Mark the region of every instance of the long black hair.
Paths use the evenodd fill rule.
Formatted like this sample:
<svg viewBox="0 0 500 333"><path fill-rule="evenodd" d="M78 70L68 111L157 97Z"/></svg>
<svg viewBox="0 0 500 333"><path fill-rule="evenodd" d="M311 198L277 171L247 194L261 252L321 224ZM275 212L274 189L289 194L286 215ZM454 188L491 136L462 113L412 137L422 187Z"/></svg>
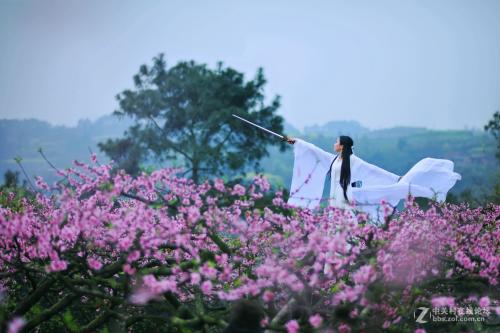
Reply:
<svg viewBox="0 0 500 333"><path fill-rule="evenodd" d="M339 138L339 143L343 146L341 154L342 160L340 179L340 184L343 189L344 197L348 202L347 189L350 183L351 179L350 156L353 152L352 153L353 140L349 136L345 136L341 135Z"/></svg>
<svg viewBox="0 0 500 333"><path fill-rule="evenodd" d="M351 179L350 156L353 152L352 153L353 140L349 136L345 136L341 135L339 138L339 144L343 146L341 155L342 159L340 180L340 184L343 189L344 198L348 201L347 192L346 194ZM331 168L335 159L339 157L337 156L332 162L326 176L328 176L331 178Z"/></svg>

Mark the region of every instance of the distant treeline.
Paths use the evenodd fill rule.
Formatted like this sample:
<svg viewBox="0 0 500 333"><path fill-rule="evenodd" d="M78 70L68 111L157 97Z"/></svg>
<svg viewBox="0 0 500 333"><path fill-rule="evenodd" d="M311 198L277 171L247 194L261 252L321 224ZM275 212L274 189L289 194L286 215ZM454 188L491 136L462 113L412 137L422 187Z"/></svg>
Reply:
<svg viewBox="0 0 500 333"><path fill-rule="evenodd" d="M401 175L422 158L429 157L451 159L455 164L455 170L463 176L450 192L454 198L463 197L467 199L489 195L497 181L498 160L495 159L495 139L485 131L475 130L433 130L411 127L396 127L379 130L370 130L353 121L333 121L321 126L306 127L303 133L289 124L285 124L286 135L302 138L330 151L337 135L350 135L354 140L354 152L364 160ZM13 158L20 157L29 176L40 175L50 182L56 179L54 171L38 152L39 147L51 162L58 168L70 168L72 160L89 161L90 150L95 152L102 163L110 161L97 147L98 143L110 138L120 137L133 122L126 119L120 120L112 116L104 116L95 121L81 120L76 127L53 126L46 122L32 119L28 120L0 120L0 172L3 176L7 170L19 170ZM274 185L288 188L291 180L293 161L293 154L291 150L281 153L278 148L269 147L270 156L262 160L261 169L255 171L265 173ZM156 164L152 162L153 167L166 167L168 163Z"/></svg>

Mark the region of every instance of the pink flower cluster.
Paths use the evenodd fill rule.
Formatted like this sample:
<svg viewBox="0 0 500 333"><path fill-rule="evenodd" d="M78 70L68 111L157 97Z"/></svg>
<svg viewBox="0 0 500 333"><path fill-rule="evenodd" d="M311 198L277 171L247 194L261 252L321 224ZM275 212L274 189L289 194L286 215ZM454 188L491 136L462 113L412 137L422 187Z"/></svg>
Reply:
<svg viewBox="0 0 500 333"><path fill-rule="evenodd" d="M0 247L0 266L2 271L23 274L23 267L29 267L42 277L62 272L83 291L87 287L81 279L105 281L117 279L111 286L118 285L125 274L133 294L124 301L141 305L166 293L186 303L200 296L208 303L212 301L229 302L248 297L262 300L266 309L283 308L293 299L299 303L308 299L306 321L295 317L281 324L289 332L298 332L301 327L329 327L341 332L362 329L363 323L360 315L365 308L373 314L377 326L384 328L401 323L400 311L416 300L410 294L414 287L438 279L453 279L459 274L497 284L500 259L497 251L500 234L496 219L500 212L500 206L493 206L491 211L444 204L423 211L408 197L406 209L383 227L374 226L362 213L353 219L339 209L331 207L319 212L287 206L280 192L275 193L272 203L261 209L254 205L271 187L263 176L257 176L248 189L239 183L228 189L221 179L197 185L187 179L177 177L175 169L162 169L133 178L123 172L111 175L111 167L77 163L77 168L64 171L70 185L54 184L58 195L37 194L37 204L26 203L21 213L6 208L0 211ZM454 304L456 295L429 292L417 300L437 306ZM349 306L348 319L356 324L350 325L334 316L334 307ZM374 287L400 290L398 296L389 293L378 295L370 290ZM110 287L99 283L99 294L94 290L91 295L106 295L112 298ZM485 296L478 303L487 306L497 306L496 301ZM51 188L38 178L37 185L47 191ZM67 291L68 284L53 289L63 294ZM394 304L394 296L401 305L399 310Z"/></svg>

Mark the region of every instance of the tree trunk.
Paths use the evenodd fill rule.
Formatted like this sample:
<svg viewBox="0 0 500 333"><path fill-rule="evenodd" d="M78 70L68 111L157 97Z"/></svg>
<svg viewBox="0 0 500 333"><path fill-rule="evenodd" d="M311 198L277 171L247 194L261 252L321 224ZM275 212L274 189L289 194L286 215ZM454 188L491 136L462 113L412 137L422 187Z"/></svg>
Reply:
<svg viewBox="0 0 500 333"><path fill-rule="evenodd" d="M199 166L198 162L193 162L192 173L192 179L195 184L199 184Z"/></svg>

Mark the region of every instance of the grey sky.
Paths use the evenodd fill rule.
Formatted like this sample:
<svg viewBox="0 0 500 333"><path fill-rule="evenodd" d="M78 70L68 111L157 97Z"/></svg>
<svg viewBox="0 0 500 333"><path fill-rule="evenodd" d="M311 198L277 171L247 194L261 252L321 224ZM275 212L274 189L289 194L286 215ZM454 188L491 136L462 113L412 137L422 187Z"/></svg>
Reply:
<svg viewBox="0 0 500 333"><path fill-rule="evenodd" d="M263 66L267 80L267 96L282 95L282 104L279 113L297 127L334 120L356 120L366 127L377 128L400 125L436 128L481 128L500 107L500 0L411 0L281 1L103 1L47 1L0 0L0 118L38 118L57 124L73 125L81 118L93 119L112 112L117 106L114 96L124 89L132 87L132 77L143 63L150 64L153 57L164 51L168 65L191 59L214 67L218 59L252 78L257 68Z"/></svg>

